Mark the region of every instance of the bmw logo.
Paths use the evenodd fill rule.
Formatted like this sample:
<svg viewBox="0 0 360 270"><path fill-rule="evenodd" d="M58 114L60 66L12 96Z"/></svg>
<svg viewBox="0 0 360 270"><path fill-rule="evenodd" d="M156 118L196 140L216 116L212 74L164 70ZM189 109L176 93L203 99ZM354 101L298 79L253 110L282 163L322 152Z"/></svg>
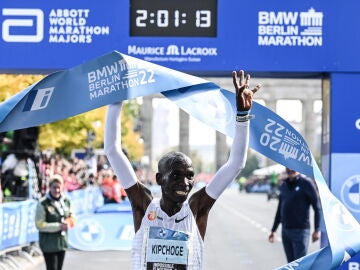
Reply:
<svg viewBox="0 0 360 270"><path fill-rule="evenodd" d="M78 240L82 245L89 246L99 245L104 242L105 238L105 233L104 229L100 223L93 219L89 218L85 218L80 220L75 228L76 230L76 236Z"/></svg>
<svg viewBox="0 0 360 270"><path fill-rule="evenodd" d="M341 198L344 204L352 211L356 212L360 212L360 175L354 175L345 180L341 190Z"/></svg>

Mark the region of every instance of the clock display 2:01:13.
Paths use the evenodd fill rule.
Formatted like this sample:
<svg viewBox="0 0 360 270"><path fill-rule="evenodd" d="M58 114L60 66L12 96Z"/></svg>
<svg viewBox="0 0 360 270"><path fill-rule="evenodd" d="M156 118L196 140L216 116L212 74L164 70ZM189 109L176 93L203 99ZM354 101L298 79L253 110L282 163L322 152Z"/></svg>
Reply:
<svg viewBox="0 0 360 270"><path fill-rule="evenodd" d="M183 1L177 2L172 6L168 4L176 2L170 1L161 1L162 3L166 3L165 7L159 7L159 0L148 0L146 6L142 5L139 6L140 0L131 1L137 4L131 5L130 24L130 36L178 36L201 37L216 37L217 31L217 27L216 25L217 19L216 0L200 1L191 1L196 4L192 6L189 0L185 1L190 3L185 7L179 8L179 4ZM155 1L157 5L154 7L147 7ZM212 2L214 5L204 5L203 2ZM203 3L201 8L198 3Z"/></svg>

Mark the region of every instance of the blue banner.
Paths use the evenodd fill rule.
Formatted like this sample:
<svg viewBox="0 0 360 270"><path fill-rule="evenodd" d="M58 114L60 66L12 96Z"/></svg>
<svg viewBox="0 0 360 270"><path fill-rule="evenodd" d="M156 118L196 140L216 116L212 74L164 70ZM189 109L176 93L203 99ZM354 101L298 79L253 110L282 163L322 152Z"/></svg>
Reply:
<svg viewBox="0 0 360 270"><path fill-rule="evenodd" d="M129 201L125 201L118 203L103 204L103 197L100 189L96 187L92 187L81 190L77 190L67 193L66 196L70 199L76 218L75 226L69 230L69 245L73 248L86 251L113 250L130 250L132 245L132 241L134 234L132 211Z"/></svg>
<svg viewBox="0 0 360 270"><path fill-rule="evenodd" d="M337 269L339 270L355 270L360 269L360 253L357 254L357 255L353 257L348 261L346 262Z"/></svg>
<svg viewBox="0 0 360 270"><path fill-rule="evenodd" d="M38 231L35 225L35 214L37 202L36 200L28 200L20 203L21 219L21 235L19 243L22 244L30 243L38 241Z"/></svg>
<svg viewBox="0 0 360 270"><path fill-rule="evenodd" d="M306 72L319 73L336 71L343 72L358 72L360 68L358 49L360 45L360 35L352 29L360 24L359 11L359 0L347 0L339 10L338 0L304 0L300 1L256 0L251 1L239 0L204 0L200 1L184 0L180 1L172 0L130 0L124 1L112 0L102 1L76 0L1 0L0 15L0 71L19 73L23 71L35 73L65 69L114 49L136 57L182 71L216 74L239 68L238 59L241 59L241 66L253 72ZM246 21L246 27L238 27L239 10L241 14L242 21Z"/></svg>
<svg viewBox="0 0 360 270"><path fill-rule="evenodd" d="M5 101L0 107L0 132L7 130L13 130L33 126L66 118L121 100L130 99L159 92L159 89L165 91L188 86L207 82L199 78L168 69L115 52L111 52L77 67L51 74L40 81L29 87L19 94ZM173 80L168 80L169 75Z"/></svg>
<svg viewBox="0 0 360 270"><path fill-rule="evenodd" d="M233 136L234 118L236 110L234 93L221 88L215 84L208 81L134 58L114 51L71 69L51 74L25 90L23 94L15 96L4 102L0 107L0 114L3 120L0 125L0 131L22 128L59 120L115 102L160 92L174 102L181 108L197 119L229 136ZM322 204L324 217L330 245L326 248L297 260L291 264L294 269L325 269L334 269L342 263L360 251L360 225L351 214L329 190L321 173L304 139L290 124L270 110L259 104L255 103L251 113L255 115L255 119L251 121L251 136L250 146L255 150L283 165L294 169L315 179L318 187ZM85 217L84 225L79 227L79 232L91 230L92 226L88 225ZM101 219L94 226L98 232L102 229ZM105 213L101 213L105 221L107 217ZM289 269L285 266L279 269Z"/></svg>
<svg viewBox="0 0 360 270"><path fill-rule="evenodd" d="M20 244L20 239L22 239L23 238L21 234L22 230L21 226L22 218L21 212L21 208L18 208L18 204L16 203L7 203L3 205L2 226L2 246L5 247L9 247L16 246Z"/></svg>
<svg viewBox="0 0 360 270"><path fill-rule="evenodd" d="M12 247L27 244L38 241L38 232L35 226L34 218L37 201L33 200L29 200L21 202L14 202L4 203L0 205L0 249L3 250Z"/></svg>
<svg viewBox="0 0 360 270"><path fill-rule="evenodd" d="M360 154L350 153L333 153L331 156L333 165L331 172L332 177L334 180L331 184L334 195L341 200L344 204L351 212L357 220L360 220L360 176L358 172L359 168L360 167L356 165L360 163Z"/></svg>
<svg viewBox="0 0 360 270"><path fill-rule="evenodd" d="M110 250L130 250L132 246L132 241L134 236L133 217L131 211L119 211L117 212L108 212L104 213L100 212L95 214L84 214L77 217L76 226L69 230L69 245L74 248L87 251Z"/></svg>

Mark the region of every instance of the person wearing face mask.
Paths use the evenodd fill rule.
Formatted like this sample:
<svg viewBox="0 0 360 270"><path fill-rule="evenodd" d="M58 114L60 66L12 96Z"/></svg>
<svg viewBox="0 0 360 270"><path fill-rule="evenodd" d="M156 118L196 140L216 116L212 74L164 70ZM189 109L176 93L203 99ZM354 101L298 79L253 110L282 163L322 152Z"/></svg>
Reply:
<svg viewBox="0 0 360 270"><path fill-rule="evenodd" d="M259 90L260 85L255 86L252 90L249 89L250 77L241 70L238 74L235 70L232 74L236 95L237 115L233 116L236 120L235 134L228 161L218 171L208 185L189 196L194 184L194 170L191 159L182 152L171 152L163 156L158 163L158 171L156 175L156 183L161 186L162 198L154 198L149 189L139 182L129 160L121 149L119 118L121 109L121 102L109 106L106 119L104 150L115 173L122 183L132 207L135 233L132 252L132 269L202 269L204 240L209 212L217 199L226 188L238 175L245 164L249 140L249 110L251 109L254 93Z"/></svg>
<svg viewBox="0 0 360 270"><path fill-rule="evenodd" d="M280 192L278 205L273 225L268 239L270 243L274 243L276 231L281 222L282 228L282 242L286 257L288 262L291 262L306 255L309 243L310 233L310 205L314 211L314 230L312 234L312 241L314 242L320 239L320 200L315 186L310 179L303 177L300 173L286 167L287 178L285 179L280 187Z"/></svg>
<svg viewBox="0 0 360 270"><path fill-rule="evenodd" d="M63 265L66 250L68 246L67 232L74 224L74 217L71 208L70 200L62 193L64 185L62 177L59 175L54 175L49 182L49 192L42 198L39 201L36 208L35 221L36 226L39 231L39 245L44 257L47 270L61 270Z"/></svg>

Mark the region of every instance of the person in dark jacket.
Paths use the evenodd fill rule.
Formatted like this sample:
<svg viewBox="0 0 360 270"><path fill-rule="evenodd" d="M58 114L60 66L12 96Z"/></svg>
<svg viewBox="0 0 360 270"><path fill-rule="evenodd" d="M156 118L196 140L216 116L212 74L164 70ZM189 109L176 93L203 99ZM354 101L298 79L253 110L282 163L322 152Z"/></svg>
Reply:
<svg viewBox="0 0 360 270"><path fill-rule="evenodd" d="M39 202L36 209L35 222L36 226L39 231L39 244L45 260L47 270L61 270L65 256L65 252L68 246L67 233L68 229L74 225L74 218L71 209L71 203L62 193L64 184L61 175L54 175L49 182L49 191Z"/></svg>
<svg viewBox="0 0 360 270"><path fill-rule="evenodd" d="M309 217L310 213L310 206L312 206L314 213L314 231L312 234L312 241L315 242L320 238L320 200L315 186L312 181L304 177L299 173L289 168L286 168L287 177L280 187L280 192L279 201L275 218L271 232L268 238L269 242L273 243L275 238L275 233L280 223L282 224L282 240L285 253L288 262L291 262L306 255L309 243L310 233L310 221Z"/></svg>

